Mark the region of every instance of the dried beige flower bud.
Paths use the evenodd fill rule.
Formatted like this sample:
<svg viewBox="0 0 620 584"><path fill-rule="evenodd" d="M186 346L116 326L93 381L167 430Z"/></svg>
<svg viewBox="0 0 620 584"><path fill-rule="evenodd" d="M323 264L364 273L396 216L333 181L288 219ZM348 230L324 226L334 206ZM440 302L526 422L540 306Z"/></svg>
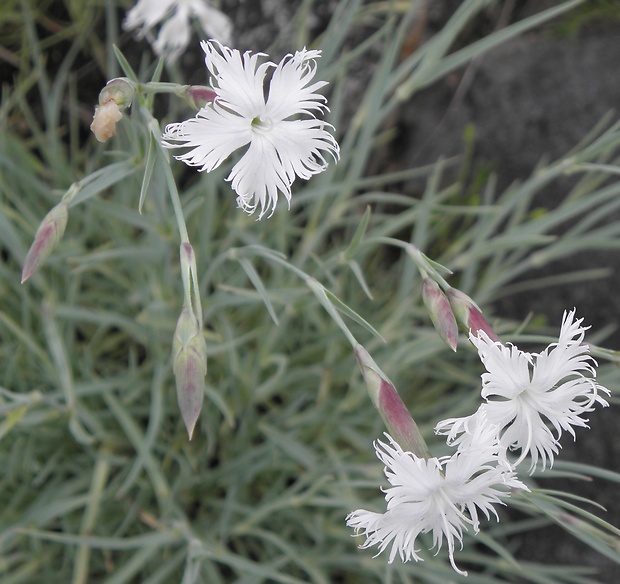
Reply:
<svg viewBox="0 0 620 584"><path fill-rule="evenodd" d="M90 128L99 142L105 142L116 135L116 123L122 118L122 114L117 103L113 101L110 101L104 105L96 106L93 121Z"/></svg>

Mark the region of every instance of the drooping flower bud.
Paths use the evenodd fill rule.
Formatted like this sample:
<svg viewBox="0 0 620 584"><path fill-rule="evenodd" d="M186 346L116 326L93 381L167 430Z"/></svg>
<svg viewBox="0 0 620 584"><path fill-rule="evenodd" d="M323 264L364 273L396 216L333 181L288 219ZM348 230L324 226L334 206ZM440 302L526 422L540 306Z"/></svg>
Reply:
<svg viewBox="0 0 620 584"><path fill-rule="evenodd" d="M122 114L118 106L115 102L112 101L100 106L96 106L94 116L90 128L99 142L105 142L116 135L116 123L122 119Z"/></svg>
<svg viewBox="0 0 620 584"><path fill-rule="evenodd" d="M99 104L95 109L94 117L90 127L98 141L105 142L116 135L116 124L122 117L122 111L130 106L136 91L135 84L126 78L117 78L109 81L99 94Z"/></svg>
<svg viewBox="0 0 620 584"><path fill-rule="evenodd" d="M112 101L116 103L122 111L131 105L136 93L136 85L130 80L124 77L120 77L109 80L99 94L99 105L104 105Z"/></svg>
<svg viewBox="0 0 620 584"><path fill-rule="evenodd" d="M424 278L422 288L422 295L424 303L435 328L441 337L450 347L455 352L458 344L458 326L453 312L448 299L442 291L437 283L429 278Z"/></svg>
<svg viewBox="0 0 620 584"><path fill-rule="evenodd" d="M458 321L466 331L470 331L476 337L479 330L483 330L493 342L501 342L498 336L486 320L482 312L476 303L467 295L459 290L451 287L446 293L455 316Z"/></svg>
<svg viewBox="0 0 620 584"><path fill-rule="evenodd" d="M206 344L198 322L192 311L188 306L184 306L178 320L173 339L173 370L175 375L178 404L191 441L192 436L203 402L205 390L205 378L207 371Z"/></svg>
<svg viewBox="0 0 620 584"><path fill-rule="evenodd" d="M416 424L394 386L380 369L366 350L359 344L354 349L355 355L361 370L371 400L381 416L390 434L403 450L411 452L422 458L430 458L430 452Z"/></svg>
<svg viewBox="0 0 620 584"><path fill-rule="evenodd" d="M57 246L64 233L68 219L68 207L65 202L61 202L50 210L43 220L38 228L31 246L25 259L22 274L21 282L23 283L34 274Z"/></svg>
<svg viewBox="0 0 620 584"><path fill-rule="evenodd" d="M197 85L193 85L188 87L186 94L188 99L192 105L198 109L205 107L208 103L212 103L217 95L215 91L210 87Z"/></svg>

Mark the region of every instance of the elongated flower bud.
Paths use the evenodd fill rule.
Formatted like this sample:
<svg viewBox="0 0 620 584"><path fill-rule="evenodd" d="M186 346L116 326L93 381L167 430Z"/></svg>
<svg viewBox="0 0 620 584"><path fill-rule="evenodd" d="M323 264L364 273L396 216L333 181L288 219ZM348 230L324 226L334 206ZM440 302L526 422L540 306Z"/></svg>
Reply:
<svg viewBox="0 0 620 584"><path fill-rule="evenodd" d="M210 87L197 85L193 85L188 88L186 94L191 104L198 109L205 107L208 103L212 103L217 96L216 92L212 89Z"/></svg>
<svg viewBox="0 0 620 584"><path fill-rule="evenodd" d="M24 263L21 282L23 283L34 274L49 256L58 244L64 233L68 219L68 208L66 203L61 202L50 210L41 223L35 235L34 240L29 250Z"/></svg>
<svg viewBox="0 0 620 584"><path fill-rule="evenodd" d="M394 386L379 368L366 350L359 344L354 349L355 355L361 370L371 400L381 416L390 434L403 450L411 452L422 458L430 458L430 452L416 424Z"/></svg>
<svg viewBox="0 0 620 584"><path fill-rule="evenodd" d="M451 287L446 293L455 316L458 321L465 330L470 331L476 337L479 330L483 330L493 342L499 342L500 339L486 320L482 312L476 303L467 295L459 290Z"/></svg>
<svg viewBox="0 0 620 584"><path fill-rule="evenodd" d="M190 307L184 306L178 320L173 339L173 370L175 375L178 404L191 441L192 436L203 402L205 390L205 378L207 370L206 349L206 343L195 316Z"/></svg>
<svg viewBox="0 0 620 584"><path fill-rule="evenodd" d="M458 344L458 326L448 298L441 290L437 283L429 278L423 278L422 295L424 303L435 328L441 337L450 347L455 352Z"/></svg>

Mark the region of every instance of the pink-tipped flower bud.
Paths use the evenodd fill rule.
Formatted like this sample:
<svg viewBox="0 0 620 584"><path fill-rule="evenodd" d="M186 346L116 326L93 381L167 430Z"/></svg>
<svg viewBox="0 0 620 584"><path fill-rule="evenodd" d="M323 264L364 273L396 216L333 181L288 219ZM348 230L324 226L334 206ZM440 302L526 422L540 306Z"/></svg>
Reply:
<svg viewBox="0 0 620 584"><path fill-rule="evenodd" d="M189 241L183 241L180 246L180 260L183 271L186 277L189 278L191 267L196 263L193 247Z"/></svg>
<svg viewBox="0 0 620 584"><path fill-rule="evenodd" d="M205 377L207 372L206 343L195 316L190 307L184 306L178 320L173 339L173 370L175 375L178 403L190 440L200 413L205 393Z"/></svg>
<svg viewBox="0 0 620 584"><path fill-rule="evenodd" d="M448 345L455 352L458 344L458 326L448 298L441 290L437 283L429 278L424 278L422 288L422 295L424 303L435 328L440 336Z"/></svg>
<svg viewBox="0 0 620 584"><path fill-rule="evenodd" d="M68 219L68 207L65 202L61 202L50 210L39 226L35 235L34 240L26 256L22 272L22 277L21 282L23 283L35 273L57 246L64 233Z"/></svg>
<svg viewBox="0 0 620 584"><path fill-rule="evenodd" d="M105 142L116 135L116 123L122 119L122 111L130 106L136 91L135 84L126 78L117 78L109 81L99 94L99 104L95 109L95 113L90 128L99 142Z"/></svg>
<svg viewBox="0 0 620 584"><path fill-rule="evenodd" d="M467 295L459 290L451 287L447 292L447 296L451 305L453 311L458 321L465 330L470 331L476 337L479 330L483 330L493 342L501 342L500 339L486 320L482 312L476 303Z"/></svg>
<svg viewBox="0 0 620 584"><path fill-rule="evenodd" d="M409 451L423 458L430 458L430 452L416 424L394 386L379 368L366 350L359 344L354 349L355 355L361 370L371 400L385 423L389 433L404 450Z"/></svg>
<svg viewBox="0 0 620 584"><path fill-rule="evenodd" d="M217 95L215 91L208 86L193 85L187 88L186 95L192 106L196 107L198 109L204 108L207 104L212 103Z"/></svg>

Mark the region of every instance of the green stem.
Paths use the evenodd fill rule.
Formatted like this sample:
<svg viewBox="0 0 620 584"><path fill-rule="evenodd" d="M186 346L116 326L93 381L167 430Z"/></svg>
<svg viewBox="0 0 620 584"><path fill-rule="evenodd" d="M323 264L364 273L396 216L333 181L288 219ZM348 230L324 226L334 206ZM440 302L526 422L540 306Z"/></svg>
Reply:
<svg viewBox="0 0 620 584"><path fill-rule="evenodd" d="M166 93L171 93L179 96L183 96L190 86L188 85L180 85L175 83L161 82L147 82L139 84L137 88L138 92L149 94Z"/></svg>
<svg viewBox="0 0 620 584"><path fill-rule="evenodd" d="M158 142L159 147L158 148L163 163L163 170L165 175L168 188L181 240L182 243L189 242L189 238L182 207L178 191L169 162Z"/></svg>
<svg viewBox="0 0 620 584"><path fill-rule="evenodd" d="M158 134L159 126L157 122L144 107L142 110L148 119L148 126L154 136L157 147L158 154L162 161L162 165L179 232L182 246L186 244L191 245L178 190L176 184L168 158L160 143L160 138ZM189 269L191 275L192 285L194 296L195 315L201 329L203 324L203 312L199 289L197 269L195 255L192 247ZM192 292L188 279L187 274L183 273L183 283L185 298L184 302L191 308L192 306L191 296ZM153 85L173 86L173 84L158 84Z"/></svg>
<svg viewBox="0 0 620 584"><path fill-rule="evenodd" d="M437 282L443 290L448 290L450 286L437 270L431 265L430 261L417 247L410 243L400 240L388 237L374 237L366 240L365 245L376 244L383 244L390 245L404 249L408 256L414 263L423 278L430 277Z"/></svg>
<svg viewBox="0 0 620 584"><path fill-rule="evenodd" d="M338 312L328 297L323 286L314 277L307 277L305 281L308 286L312 291L321 304L341 330L354 349L359 344L338 313Z"/></svg>

